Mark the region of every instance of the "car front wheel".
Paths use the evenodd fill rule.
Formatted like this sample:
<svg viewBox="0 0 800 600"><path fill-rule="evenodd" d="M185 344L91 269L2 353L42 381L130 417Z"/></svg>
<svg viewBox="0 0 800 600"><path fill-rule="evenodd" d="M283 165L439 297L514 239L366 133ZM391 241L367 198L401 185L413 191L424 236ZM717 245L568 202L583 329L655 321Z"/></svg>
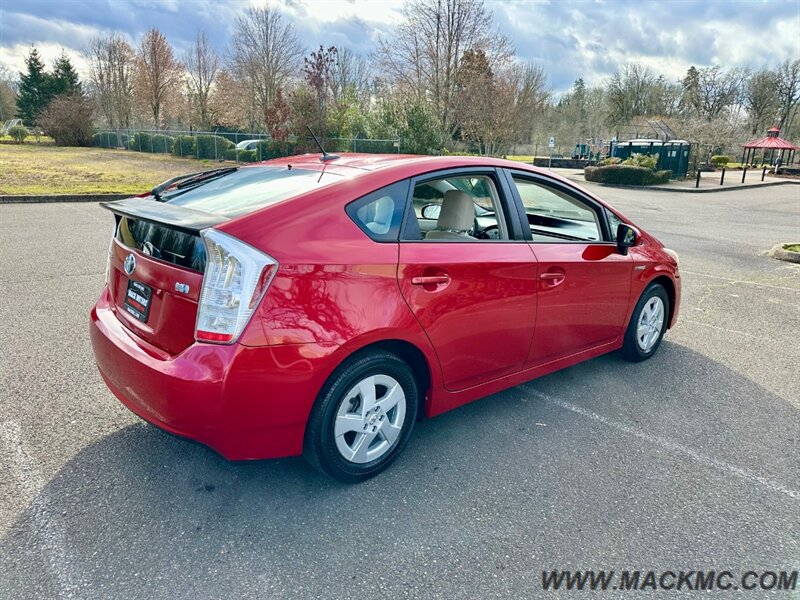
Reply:
<svg viewBox="0 0 800 600"><path fill-rule="evenodd" d="M655 283L648 286L637 303L625 335L622 350L623 356L632 361L640 361L645 360L653 356L659 347L667 328L669 311L669 297L664 287L660 284Z"/></svg>
<svg viewBox="0 0 800 600"><path fill-rule="evenodd" d="M396 459L407 442L415 421L418 404L418 393L415 378L409 366L399 357L383 351L368 351L350 358L338 368L320 392L308 421L304 444L304 456L316 468L332 478L349 483L360 482L380 473Z"/></svg>

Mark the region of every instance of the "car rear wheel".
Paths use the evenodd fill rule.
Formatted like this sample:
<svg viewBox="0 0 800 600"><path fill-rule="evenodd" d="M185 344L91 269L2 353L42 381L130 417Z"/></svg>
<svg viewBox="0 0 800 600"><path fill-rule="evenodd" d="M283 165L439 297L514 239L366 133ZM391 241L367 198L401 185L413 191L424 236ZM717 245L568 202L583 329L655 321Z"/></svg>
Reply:
<svg viewBox="0 0 800 600"><path fill-rule="evenodd" d="M664 287L656 282L647 287L636 306L626 332L622 350L622 354L628 359L636 362L648 359L654 355L659 347L667 328L669 311L669 297Z"/></svg>
<svg viewBox="0 0 800 600"><path fill-rule="evenodd" d="M414 424L418 405L418 391L413 373L407 364L397 356L383 351L367 351L350 358L337 369L320 392L309 419L304 440L304 457L316 468L332 478L349 483L360 482L380 473L396 459L406 444Z"/></svg>

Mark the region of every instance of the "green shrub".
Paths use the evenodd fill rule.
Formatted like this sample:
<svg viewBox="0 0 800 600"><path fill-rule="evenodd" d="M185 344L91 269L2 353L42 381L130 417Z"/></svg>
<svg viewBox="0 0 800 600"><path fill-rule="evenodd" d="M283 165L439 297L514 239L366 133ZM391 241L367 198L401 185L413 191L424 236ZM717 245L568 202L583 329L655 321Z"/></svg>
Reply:
<svg viewBox="0 0 800 600"><path fill-rule="evenodd" d="M127 147L130 138L124 134L119 134L116 132L111 131L109 132L100 132L96 133L92 136L93 146L104 148L112 148Z"/></svg>
<svg viewBox="0 0 800 600"><path fill-rule="evenodd" d="M21 144L24 140L29 134L28 129L21 125L15 125L8 130L7 134L13 138L17 143Z"/></svg>
<svg viewBox="0 0 800 600"><path fill-rule="evenodd" d="M57 146L91 146L93 133L92 124L94 109L93 103L81 92L72 92L56 95L39 115L39 125L46 134L53 138Z"/></svg>
<svg viewBox="0 0 800 600"><path fill-rule="evenodd" d="M195 151L194 155L198 158L203 159L223 159L227 150L235 148L235 144L229 140L221 136L213 135L199 135L195 137Z"/></svg>
<svg viewBox="0 0 800 600"><path fill-rule="evenodd" d="M145 132L137 132L129 142L128 149L132 150L150 153L170 153L172 149L174 138L170 136L162 134L153 134Z"/></svg>
<svg viewBox="0 0 800 600"><path fill-rule="evenodd" d="M731 162L729 157L725 155L716 155L711 157L710 161L713 166L717 167L721 167L725 166L730 162Z"/></svg>
<svg viewBox="0 0 800 600"><path fill-rule="evenodd" d="M258 155L256 150L239 150L237 154L236 148L225 150L224 156L225 160L232 161L236 161L246 163L256 162L258 159Z"/></svg>
<svg viewBox="0 0 800 600"><path fill-rule="evenodd" d="M260 141L256 150L256 160L269 160L294 155L300 153L302 148L298 142L281 142L273 140Z"/></svg>
<svg viewBox="0 0 800 600"><path fill-rule="evenodd" d="M593 182L609 184L639 186L655 185L668 183L671 171L654 171L650 168L623 164L618 165L613 165L594 167L586 167L584 171L585 179Z"/></svg>
<svg viewBox="0 0 800 600"><path fill-rule="evenodd" d="M621 163L622 159L618 157L608 157L602 160L598 163L602 166L616 165Z"/></svg>
<svg viewBox="0 0 800 600"><path fill-rule="evenodd" d="M183 135L175 138L172 149L172 154L176 156L196 156L195 136Z"/></svg>
<svg viewBox="0 0 800 600"><path fill-rule="evenodd" d="M654 171L656 169L657 161L657 156L651 155L638 154L634 153L620 164L631 166L647 168Z"/></svg>

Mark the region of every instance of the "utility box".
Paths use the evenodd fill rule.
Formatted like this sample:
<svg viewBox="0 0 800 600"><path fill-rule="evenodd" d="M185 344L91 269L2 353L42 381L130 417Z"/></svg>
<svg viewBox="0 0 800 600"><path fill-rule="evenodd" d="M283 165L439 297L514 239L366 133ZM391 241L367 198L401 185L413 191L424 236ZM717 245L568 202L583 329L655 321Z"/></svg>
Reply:
<svg viewBox="0 0 800 600"><path fill-rule="evenodd" d="M656 139L635 139L622 142L612 143L611 156L625 160L633 154L651 155L656 156L658 160L655 170L671 170L671 178L684 178L688 172L691 144L686 140L671 140L666 142Z"/></svg>
<svg viewBox="0 0 800 600"><path fill-rule="evenodd" d="M671 178L683 178L688 174L691 148L690 142L683 140L671 140L663 144L659 162L657 166L657 170L671 170Z"/></svg>

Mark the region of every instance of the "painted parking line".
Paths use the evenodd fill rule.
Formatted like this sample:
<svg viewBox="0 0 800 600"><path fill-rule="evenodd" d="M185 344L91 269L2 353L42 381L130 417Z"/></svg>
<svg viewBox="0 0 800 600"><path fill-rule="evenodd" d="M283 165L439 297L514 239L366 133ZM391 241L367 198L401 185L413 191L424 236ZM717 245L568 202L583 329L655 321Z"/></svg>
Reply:
<svg viewBox="0 0 800 600"><path fill-rule="evenodd" d="M690 271L681 269L681 273L721 280L734 284L744 284L786 291L795 292L800 291L799 289L790 287L773 285L771 284L754 281L743 280L716 275L706 273Z"/></svg>
<svg viewBox="0 0 800 600"><path fill-rule="evenodd" d="M800 499L800 491L792 489L741 467L707 456L693 449L663 437L653 435L624 423L603 416L559 398L535 390L527 389L525 390L539 399L606 426L633 436L650 444L675 453L681 454L697 462L768 489L785 495L795 499Z"/></svg>
<svg viewBox="0 0 800 600"><path fill-rule="evenodd" d="M68 554L68 547L63 527L50 508L44 490L46 482L36 462L23 440L20 424L13 421L0 422L0 455L6 463L16 480L23 500L27 504L36 534L39 538L49 566L57 582L59 598L77 598L80 587L78 583L81 579L79 569L75 562Z"/></svg>

